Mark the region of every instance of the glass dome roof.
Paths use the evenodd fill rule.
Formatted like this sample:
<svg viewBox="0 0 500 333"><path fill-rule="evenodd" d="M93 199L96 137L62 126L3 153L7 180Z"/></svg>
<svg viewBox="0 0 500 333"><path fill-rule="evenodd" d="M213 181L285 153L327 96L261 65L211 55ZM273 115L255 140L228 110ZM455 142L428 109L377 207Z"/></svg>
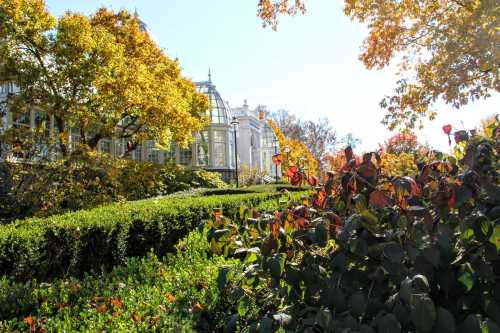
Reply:
<svg viewBox="0 0 500 333"><path fill-rule="evenodd" d="M225 101L222 98L216 88L212 83L210 73L208 81L200 82L196 83L198 91L204 94L209 98L210 106L210 110L207 110L207 116L210 116L211 124L230 124L231 120L231 112L229 107Z"/></svg>

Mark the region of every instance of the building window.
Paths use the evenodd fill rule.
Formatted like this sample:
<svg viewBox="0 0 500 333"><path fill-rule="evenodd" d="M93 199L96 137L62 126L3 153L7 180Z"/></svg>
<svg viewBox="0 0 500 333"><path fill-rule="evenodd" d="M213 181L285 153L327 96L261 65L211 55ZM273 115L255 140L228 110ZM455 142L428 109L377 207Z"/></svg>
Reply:
<svg viewBox="0 0 500 333"><path fill-rule="evenodd" d="M154 163L159 164L160 162L160 151L157 149L153 149L155 148L151 149L148 158L148 160Z"/></svg>
<svg viewBox="0 0 500 333"><path fill-rule="evenodd" d="M142 145L138 144L132 153L133 159L137 161L141 161L142 159Z"/></svg>
<svg viewBox="0 0 500 333"><path fill-rule="evenodd" d="M165 163L170 162L176 162L176 146L174 142L171 142L170 146L170 150L166 151L164 151L164 159Z"/></svg>
<svg viewBox="0 0 500 333"><path fill-rule="evenodd" d="M126 150L126 141L123 139L118 139L115 143L115 155L119 157L123 156Z"/></svg>
<svg viewBox="0 0 500 333"><path fill-rule="evenodd" d="M29 128L30 126L30 112L28 111L29 112L19 113L14 113L12 114L13 122L13 127L16 128Z"/></svg>
<svg viewBox="0 0 500 333"><path fill-rule="evenodd" d="M192 163L192 149L190 148L186 149L184 149L180 150L180 164L183 165L191 165Z"/></svg>
<svg viewBox="0 0 500 333"><path fill-rule="evenodd" d="M208 166L209 162L209 148L208 131L201 131L197 139L197 160L198 158L197 165L200 166Z"/></svg>
<svg viewBox="0 0 500 333"><path fill-rule="evenodd" d="M217 130L213 132L213 152L214 166L217 167L223 167L227 165L226 160L226 132Z"/></svg>
<svg viewBox="0 0 500 333"><path fill-rule="evenodd" d="M111 140L107 139L101 139L99 143L99 150L104 153L109 154L111 154Z"/></svg>

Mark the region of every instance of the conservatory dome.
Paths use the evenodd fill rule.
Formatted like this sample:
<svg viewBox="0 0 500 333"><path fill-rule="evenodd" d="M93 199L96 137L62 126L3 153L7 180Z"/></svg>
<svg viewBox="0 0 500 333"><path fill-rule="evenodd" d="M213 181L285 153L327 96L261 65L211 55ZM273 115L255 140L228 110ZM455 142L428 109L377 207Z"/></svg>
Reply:
<svg viewBox="0 0 500 333"><path fill-rule="evenodd" d="M230 109L228 105L222 98L214 85L211 80L211 75L209 71L209 77L208 81L198 82L196 84L198 91L206 95L209 99L210 104L210 108L207 112L207 114L210 118L211 124L222 124L229 125L231 121L231 114Z"/></svg>

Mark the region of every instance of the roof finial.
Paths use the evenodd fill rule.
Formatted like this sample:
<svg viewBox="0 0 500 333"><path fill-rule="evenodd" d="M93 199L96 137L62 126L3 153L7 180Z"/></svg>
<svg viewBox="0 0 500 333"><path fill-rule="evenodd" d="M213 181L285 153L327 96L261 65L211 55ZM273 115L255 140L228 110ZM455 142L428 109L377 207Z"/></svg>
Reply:
<svg viewBox="0 0 500 333"><path fill-rule="evenodd" d="M137 7L135 7L134 11L134 15L136 18L140 15L138 15Z"/></svg>
<svg viewBox="0 0 500 333"><path fill-rule="evenodd" d="M211 84L212 81L211 78L211 70L209 67L208 74L208 80Z"/></svg>

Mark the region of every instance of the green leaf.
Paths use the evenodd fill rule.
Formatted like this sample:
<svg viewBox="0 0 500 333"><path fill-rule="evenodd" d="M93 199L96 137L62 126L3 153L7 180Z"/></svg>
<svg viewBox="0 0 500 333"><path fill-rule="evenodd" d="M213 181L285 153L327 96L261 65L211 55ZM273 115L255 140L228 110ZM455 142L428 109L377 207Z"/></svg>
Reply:
<svg viewBox="0 0 500 333"><path fill-rule="evenodd" d="M259 332L262 333L270 333L274 332L273 327L273 320L270 318L267 317L260 320Z"/></svg>
<svg viewBox="0 0 500 333"><path fill-rule="evenodd" d="M473 288L474 284L473 271L470 265L471 264L466 263L466 264L461 265L460 272L458 279L464 286L465 287L467 292L468 292Z"/></svg>
<svg viewBox="0 0 500 333"><path fill-rule="evenodd" d="M220 229L216 230L215 229L214 236L217 241L220 241L226 239L231 233L231 231L229 229L225 228L224 229Z"/></svg>
<svg viewBox="0 0 500 333"><path fill-rule="evenodd" d="M227 283L228 274L230 271L230 266L224 266L219 269L219 273L217 279L218 287L219 291L222 291L225 287Z"/></svg>
<svg viewBox="0 0 500 333"><path fill-rule="evenodd" d="M493 298L489 297L485 299L485 303L484 305L485 311L489 318L493 320L499 325L500 325L500 306Z"/></svg>
<svg viewBox="0 0 500 333"><path fill-rule="evenodd" d="M411 316L413 323L419 332L430 332L436 320L437 315L435 307L433 302L428 296L424 295L413 295L412 299Z"/></svg>
<svg viewBox="0 0 500 333"><path fill-rule="evenodd" d="M500 333L500 329L499 325L498 325L490 319L487 320L487 325L488 333Z"/></svg>
<svg viewBox="0 0 500 333"><path fill-rule="evenodd" d="M352 240L350 244L349 243L349 248L351 252L361 257L365 257L368 253L368 248L367 244L365 240L361 238L357 238L353 240Z"/></svg>
<svg viewBox="0 0 500 333"><path fill-rule="evenodd" d="M495 224L494 230L490 238L490 242L495 245L498 251L500 251L500 226L498 223L496 226Z"/></svg>
<svg viewBox="0 0 500 333"><path fill-rule="evenodd" d="M447 310L445 308L439 307L437 310L437 319L435 327L434 327L436 332L445 333L451 333L455 332L456 328L456 323L454 318L452 314Z"/></svg>
<svg viewBox="0 0 500 333"><path fill-rule="evenodd" d="M482 332L479 321L475 315L469 314L463 322L458 329L458 332L477 333L482 333Z"/></svg>
<svg viewBox="0 0 500 333"><path fill-rule="evenodd" d="M288 327L292 324L293 320L292 316L288 315L290 314L282 313L277 313L273 315L273 319L278 322L281 327Z"/></svg>
<svg viewBox="0 0 500 333"><path fill-rule="evenodd" d="M271 276L277 279L279 279L284 269L285 258L286 254L277 254L270 258L270 259L268 263Z"/></svg>
<svg viewBox="0 0 500 333"><path fill-rule="evenodd" d="M351 312L354 316L358 317L363 315L366 309L367 303L367 301L363 293L359 292L352 295L349 302L351 308Z"/></svg>
<svg viewBox="0 0 500 333"><path fill-rule="evenodd" d="M412 280L408 277L406 277L401 283L399 292L399 296L407 303L410 303L412 293L413 294L414 293L412 285Z"/></svg>
<svg viewBox="0 0 500 333"><path fill-rule="evenodd" d="M237 307L238 314L242 317L249 311L251 305L249 300L248 297L244 297L240 299L240 300Z"/></svg>
<svg viewBox="0 0 500 333"><path fill-rule="evenodd" d="M400 333L401 331L401 325L397 319L394 314L390 313L382 317L377 320L377 331L380 333Z"/></svg>
<svg viewBox="0 0 500 333"><path fill-rule="evenodd" d="M319 311L318 312L316 316L316 324L323 328L324 331L329 331L331 326L332 320L332 314L330 310L326 308Z"/></svg>
<svg viewBox="0 0 500 333"><path fill-rule="evenodd" d="M423 255L429 263L431 263L436 269L439 265L440 263L440 252L437 248L433 247L429 248L424 249L423 254Z"/></svg>
<svg viewBox="0 0 500 333"><path fill-rule="evenodd" d="M318 223L315 228L315 232L314 236L316 243L321 246L325 246L328 240L328 236L329 234L328 229L325 223Z"/></svg>
<svg viewBox="0 0 500 333"><path fill-rule="evenodd" d="M383 253L384 255L390 262L395 263L401 263L405 257L405 253L404 251L398 244L394 243L388 243L384 248Z"/></svg>
<svg viewBox="0 0 500 333"><path fill-rule="evenodd" d="M360 326L359 332L362 333L375 333L375 331L369 326L365 324L364 324Z"/></svg>
<svg viewBox="0 0 500 333"><path fill-rule="evenodd" d="M489 221L487 217L483 216L479 216L474 221L472 226L476 239L481 242L485 242L489 240L493 233L493 226L492 222Z"/></svg>
<svg viewBox="0 0 500 333"><path fill-rule="evenodd" d="M260 249L256 247L255 247L247 250L247 254L245 260L245 262L250 263L257 261L258 257L258 256L260 253Z"/></svg>

